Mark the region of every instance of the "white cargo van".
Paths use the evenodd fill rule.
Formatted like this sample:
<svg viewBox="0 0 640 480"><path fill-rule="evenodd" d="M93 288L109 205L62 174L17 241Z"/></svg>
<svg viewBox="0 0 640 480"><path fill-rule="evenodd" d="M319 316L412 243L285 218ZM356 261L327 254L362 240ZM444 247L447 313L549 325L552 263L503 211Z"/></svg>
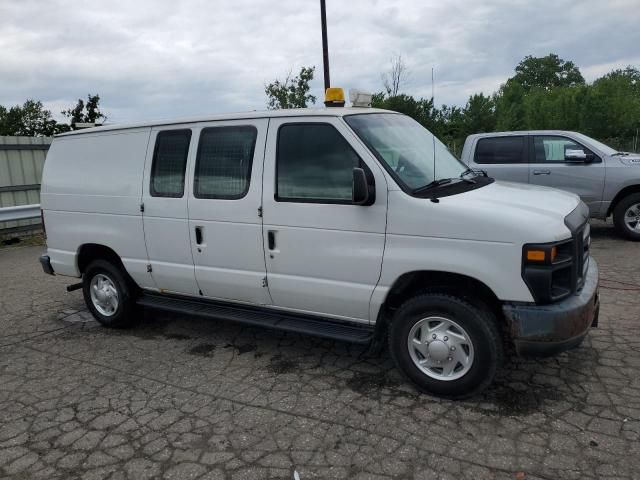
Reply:
<svg viewBox="0 0 640 480"><path fill-rule="evenodd" d="M520 354L552 354L578 345L598 318L598 267L589 254L590 242L587 207L573 194L541 187L502 183L467 169L428 131L405 115L369 108L326 108L220 115L182 121L108 126L58 135L49 150L42 181L42 205L49 249L40 260L46 273L82 278L83 297L97 321L108 327L125 327L136 319L138 307L160 309L374 345L386 341L399 368L424 391L455 398L475 394L491 382L503 355L503 340L510 340Z"/></svg>

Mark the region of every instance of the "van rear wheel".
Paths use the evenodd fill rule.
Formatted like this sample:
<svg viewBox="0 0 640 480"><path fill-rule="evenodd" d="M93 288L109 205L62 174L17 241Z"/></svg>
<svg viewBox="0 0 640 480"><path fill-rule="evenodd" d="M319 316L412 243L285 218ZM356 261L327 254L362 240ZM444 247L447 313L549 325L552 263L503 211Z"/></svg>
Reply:
<svg viewBox="0 0 640 480"><path fill-rule="evenodd" d="M502 357L502 344L495 316L486 308L478 307L457 297L445 294L427 293L410 299L399 308L392 321L389 331L389 345L391 354L400 370L423 391L439 396L458 399L473 396L488 386L493 380Z"/></svg>
<svg viewBox="0 0 640 480"><path fill-rule="evenodd" d="M130 326L134 322L135 301L130 283L120 268L105 260L95 260L88 265L83 276L83 291L85 302L96 320L105 327L122 328Z"/></svg>

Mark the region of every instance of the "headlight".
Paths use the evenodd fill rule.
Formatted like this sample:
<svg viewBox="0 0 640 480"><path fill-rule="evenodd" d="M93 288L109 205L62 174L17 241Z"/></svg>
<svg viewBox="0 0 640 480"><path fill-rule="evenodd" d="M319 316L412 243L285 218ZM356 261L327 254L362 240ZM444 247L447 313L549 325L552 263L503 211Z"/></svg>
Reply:
<svg viewBox="0 0 640 480"><path fill-rule="evenodd" d="M573 246L573 239L546 244L528 244L523 246L522 265L522 276L536 302L542 304L553 302L568 296L572 290Z"/></svg>

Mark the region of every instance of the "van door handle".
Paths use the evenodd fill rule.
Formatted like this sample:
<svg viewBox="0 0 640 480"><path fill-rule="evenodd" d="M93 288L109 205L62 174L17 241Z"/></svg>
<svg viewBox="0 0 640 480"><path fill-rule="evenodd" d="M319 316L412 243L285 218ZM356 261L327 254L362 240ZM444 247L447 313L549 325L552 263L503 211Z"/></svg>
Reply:
<svg viewBox="0 0 640 480"><path fill-rule="evenodd" d="M275 248L275 232L270 230L269 232L268 230L268 249L270 250L274 250Z"/></svg>
<svg viewBox="0 0 640 480"><path fill-rule="evenodd" d="M550 175L551 173L551 171L547 169L534 169L533 172L534 175Z"/></svg>
<svg viewBox="0 0 640 480"><path fill-rule="evenodd" d="M201 245L203 241L203 227L199 226L196 226L195 229L196 244L199 245Z"/></svg>

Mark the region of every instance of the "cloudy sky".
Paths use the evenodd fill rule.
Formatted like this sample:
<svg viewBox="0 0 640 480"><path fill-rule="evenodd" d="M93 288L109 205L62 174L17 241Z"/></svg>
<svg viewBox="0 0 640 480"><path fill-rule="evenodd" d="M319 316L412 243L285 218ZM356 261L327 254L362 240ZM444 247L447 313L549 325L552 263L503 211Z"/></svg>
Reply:
<svg viewBox="0 0 640 480"><path fill-rule="evenodd" d="M124 1L40 0L0 0L0 105L13 105L29 98L40 99L56 114L90 92L98 92L110 122L119 122L265 108L264 84L310 64L318 67L312 93L322 97L322 61L319 0L128 0ZM404 89L409 94L428 97L431 93L431 67L435 68L436 103L464 104L471 92L491 93L512 73L514 66L526 55L544 55L554 52L577 63L588 82L614 68L640 64L640 0L556 0L552 1L486 0L327 0L332 85L376 91L382 90L381 73L389 69L390 57L401 54L411 73Z"/></svg>

